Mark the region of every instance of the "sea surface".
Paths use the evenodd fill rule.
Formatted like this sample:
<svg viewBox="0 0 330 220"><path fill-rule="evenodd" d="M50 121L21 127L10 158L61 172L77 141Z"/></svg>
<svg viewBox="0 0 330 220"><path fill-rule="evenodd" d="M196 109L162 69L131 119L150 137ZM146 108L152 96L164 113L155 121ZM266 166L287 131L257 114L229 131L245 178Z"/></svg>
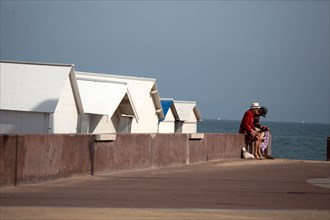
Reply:
<svg viewBox="0 0 330 220"><path fill-rule="evenodd" d="M330 124L303 123L281 122L261 122L261 124L269 127L272 134L272 155L276 158L306 160L318 160L322 161L326 160L327 148L327 139L330 135ZM198 123L198 133L238 133L240 121L230 120L221 120L203 119L203 121Z"/></svg>

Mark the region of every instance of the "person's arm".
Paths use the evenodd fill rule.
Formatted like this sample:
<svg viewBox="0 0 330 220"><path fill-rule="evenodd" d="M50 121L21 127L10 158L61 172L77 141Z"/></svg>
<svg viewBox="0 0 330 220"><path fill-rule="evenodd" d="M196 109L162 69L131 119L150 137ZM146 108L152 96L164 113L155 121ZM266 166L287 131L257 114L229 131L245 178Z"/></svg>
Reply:
<svg viewBox="0 0 330 220"><path fill-rule="evenodd" d="M260 129L262 130L260 131L269 131L269 127L265 126L262 125Z"/></svg>
<svg viewBox="0 0 330 220"><path fill-rule="evenodd" d="M254 129L253 122L253 114L249 111L247 111L244 115L242 121L243 125L248 132L252 133L253 129Z"/></svg>
<svg viewBox="0 0 330 220"><path fill-rule="evenodd" d="M254 120L253 123L254 127L261 129L262 125L260 123L260 117L261 116L258 115L254 116Z"/></svg>

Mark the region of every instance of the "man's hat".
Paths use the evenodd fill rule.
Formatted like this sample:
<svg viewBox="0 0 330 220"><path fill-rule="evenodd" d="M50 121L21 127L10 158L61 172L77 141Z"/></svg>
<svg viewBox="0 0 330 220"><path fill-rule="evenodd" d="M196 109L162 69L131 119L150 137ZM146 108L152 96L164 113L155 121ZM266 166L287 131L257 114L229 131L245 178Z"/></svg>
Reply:
<svg viewBox="0 0 330 220"><path fill-rule="evenodd" d="M260 106L258 102L255 102L251 104L251 109L260 109Z"/></svg>

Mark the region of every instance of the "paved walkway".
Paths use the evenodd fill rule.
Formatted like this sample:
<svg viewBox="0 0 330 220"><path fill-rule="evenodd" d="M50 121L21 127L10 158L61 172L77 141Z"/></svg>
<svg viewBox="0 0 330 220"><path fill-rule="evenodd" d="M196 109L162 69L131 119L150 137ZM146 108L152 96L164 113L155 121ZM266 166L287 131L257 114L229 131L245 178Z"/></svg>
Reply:
<svg viewBox="0 0 330 220"><path fill-rule="evenodd" d="M300 219L321 219L330 220L330 162L312 161L276 160L226 160L194 165L157 169L123 172L104 175L77 177L40 184L26 185L15 187L1 188L1 196L0 219L142 219Z"/></svg>

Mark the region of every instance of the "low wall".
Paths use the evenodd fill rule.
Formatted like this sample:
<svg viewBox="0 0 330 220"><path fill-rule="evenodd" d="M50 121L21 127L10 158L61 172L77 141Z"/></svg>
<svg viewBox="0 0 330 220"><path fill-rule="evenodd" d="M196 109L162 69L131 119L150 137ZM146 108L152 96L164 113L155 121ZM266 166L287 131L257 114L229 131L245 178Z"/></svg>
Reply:
<svg viewBox="0 0 330 220"><path fill-rule="evenodd" d="M245 146L244 137L243 135L239 136L238 134L222 134L216 135L210 134L206 134L205 137L205 144L207 151L207 160L209 161L214 160L225 159L236 158L240 158L241 152L242 147Z"/></svg>
<svg viewBox="0 0 330 220"><path fill-rule="evenodd" d="M236 158L240 158L241 154L241 149L244 145L244 136L240 134L201 134L197 135L185 134L159 134L155 135L145 134L132 134L128 135L122 134L118 134L115 141L109 141L95 142L94 147L94 165L93 170L94 174L112 172L122 170L142 169L151 168L172 166L195 163L206 162L210 160L215 160Z"/></svg>
<svg viewBox="0 0 330 220"><path fill-rule="evenodd" d="M194 163L206 162L210 160L214 160L234 158L240 158L240 150L244 144L244 136L240 134L118 134L111 137L113 138L100 138L96 135L0 135L0 185L3 186L24 184L69 177L75 175L89 175L124 170L145 169L159 167L173 166Z"/></svg>
<svg viewBox="0 0 330 220"><path fill-rule="evenodd" d="M30 183L72 176L78 174L85 175L91 173L93 158L93 151L94 137L90 135L20 135L16 136L0 135L0 145L0 185L16 185L26 183Z"/></svg>
<svg viewBox="0 0 330 220"><path fill-rule="evenodd" d="M0 144L1 142L0 149L0 186L5 185L15 185L16 181L16 174L17 176L16 170L17 152L16 154L17 146L17 141L18 137L16 136L0 136Z"/></svg>
<svg viewBox="0 0 330 220"><path fill-rule="evenodd" d="M116 140L112 141L99 141L95 142L94 147L94 162L93 173L97 173L122 170L138 169L142 169L150 167L152 163L151 158L151 140L150 135L146 134L137 135L133 134L127 135L121 134L116 135Z"/></svg>
<svg viewBox="0 0 330 220"><path fill-rule="evenodd" d="M17 184L42 181L43 180L55 179L61 177L66 177L77 174L90 174L91 170L92 154L91 147L93 147L94 140L93 136L85 135L29 135L25 136L18 136L17 161Z"/></svg>
<svg viewBox="0 0 330 220"><path fill-rule="evenodd" d="M327 137L327 161L330 161L330 137Z"/></svg>

